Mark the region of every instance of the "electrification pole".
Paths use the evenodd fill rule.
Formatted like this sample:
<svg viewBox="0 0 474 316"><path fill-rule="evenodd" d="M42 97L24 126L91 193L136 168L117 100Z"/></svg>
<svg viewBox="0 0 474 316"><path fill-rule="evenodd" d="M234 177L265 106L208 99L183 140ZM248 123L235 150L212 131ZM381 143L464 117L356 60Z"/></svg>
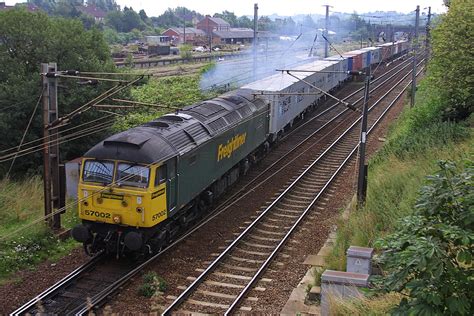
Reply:
<svg viewBox="0 0 474 316"><path fill-rule="evenodd" d="M367 139L367 126L368 106L370 87L371 73L371 69L370 64L366 71L365 81L364 100L362 112L361 131L360 135L359 150L358 182L357 191L357 201L359 206L362 206L365 202L366 198L367 182L367 166L365 163L366 143Z"/></svg>
<svg viewBox="0 0 474 316"><path fill-rule="evenodd" d="M431 24L430 26L431 18L431 7L428 7L428 14L426 28L426 32L425 43L427 55L426 60L426 64L427 64L429 62L430 56L430 36L431 36L430 32ZM427 67L427 65L426 65L425 66L424 70L426 73Z"/></svg>
<svg viewBox="0 0 474 316"><path fill-rule="evenodd" d="M184 10L183 15L183 44L186 44L186 10L183 6L183 12Z"/></svg>
<svg viewBox="0 0 474 316"><path fill-rule="evenodd" d="M43 161L44 193L44 211L47 221L51 228L55 229L59 229L61 225L60 220L60 213L50 217L54 209L57 209L61 207L62 198L60 185L61 181L60 177L59 155L58 132L58 128L49 129L50 124L58 119L57 84L57 77L50 75L56 73L57 69L56 63L44 63L41 65L43 92L43 134L44 138L43 145Z"/></svg>
<svg viewBox="0 0 474 316"><path fill-rule="evenodd" d="M254 23L253 42L253 74L254 80L256 80L257 74L256 75L257 61L257 51L258 31L258 5L256 2L254 5Z"/></svg>
<svg viewBox="0 0 474 316"><path fill-rule="evenodd" d="M412 68L413 66L412 73L411 95L411 99L410 106L413 107L415 103L416 83L416 73L417 55L418 37L419 19L419 15L420 9L419 4L416 8L416 14L415 29L413 41L413 63Z"/></svg>
<svg viewBox="0 0 474 316"><path fill-rule="evenodd" d="M329 18L329 5L324 5L326 8L325 29L324 32L325 37L328 39ZM324 55L326 59L329 55L329 45L328 41L325 41L325 53Z"/></svg>

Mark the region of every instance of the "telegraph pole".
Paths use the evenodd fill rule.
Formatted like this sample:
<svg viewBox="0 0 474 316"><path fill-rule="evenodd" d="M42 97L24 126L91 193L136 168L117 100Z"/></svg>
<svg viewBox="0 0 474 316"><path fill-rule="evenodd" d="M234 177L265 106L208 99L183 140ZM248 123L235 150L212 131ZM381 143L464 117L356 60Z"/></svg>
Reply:
<svg viewBox="0 0 474 316"><path fill-rule="evenodd" d="M427 53L426 62L426 64L428 63L430 58L430 32L431 24L430 26L431 18L431 7L428 7L428 15L427 19L426 30L425 45ZM424 71L428 70L427 69L426 65L425 66Z"/></svg>
<svg viewBox="0 0 474 316"><path fill-rule="evenodd" d="M411 99L410 106L413 107L415 103L416 83L416 74L417 54L418 39L419 17L420 9L419 5L417 5L416 10L416 14L415 29L413 41L413 63L412 68L413 66L412 73L411 95Z"/></svg>
<svg viewBox="0 0 474 316"><path fill-rule="evenodd" d="M257 61L257 51L258 31L258 5L256 2L254 5L254 23L253 42L253 76L255 81L257 76L258 75L256 75Z"/></svg>
<svg viewBox="0 0 474 316"><path fill-rule="evenodd" d="M183 43L185 46L186 42L186 10L183 6Z"/></svg>
<svg viewBox="0 0 474 316"><path fill-rule="evenodd" d="M329 18L329 5L324 5L326 8L325 29L324 32L325 37L328 39ZM329 45L328 41L325 41L325 53L324 55L326 59L329 55Z"/></svg>
<svg viewBox="0 0 474 316"><path fill-rule="evenodd" d="M357 201L359 206L362 206L365 202L366 198L367 186L367 166L365 163L366 143L367 139L367 127L368 105L370 88L371 72L371 68L369 64L365 77L365 81L364 100L362 114L361 129L359 147L358 185L357 188Z"/></svg>
<svg viewBox="0 0 474 316"><path fill-rule="evenodd" d="M58 132L58 128L49 129L50 124L58 119L57 84L57 77L55 76L57 69L56 63L43 63L41 65L43 92L43 134L44 138L43 145L43 150L44 204L44 213L47 218L47 222L51 228L58 229L61 227L60 218L60 213L50 217L53 212L53 209L57 209L61 207L63 202L61 185L61 176L59 162L59 155Z"/></svg>

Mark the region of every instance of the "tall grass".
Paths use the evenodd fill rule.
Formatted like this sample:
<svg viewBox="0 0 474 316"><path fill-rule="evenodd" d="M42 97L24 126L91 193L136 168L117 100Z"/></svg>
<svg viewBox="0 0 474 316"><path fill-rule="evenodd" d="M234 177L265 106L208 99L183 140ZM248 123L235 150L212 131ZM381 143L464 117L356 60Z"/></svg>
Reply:
<svg viewBox="0 0 474 316"><path fill-rule="evenodd" d="M426 83L422 83L417 96L418 101L415 107L411 109L406 108L401 117L391 129L386 144L369 162L368 188L366 204L361 210L353 208L350 218L346 221L340 221L336 241L333 252L327 260L330 269L345 270L345 252L350 245L365 246L372 246L375 240L393 231L395 223L402 217L411 214L419 190L423 184L426 176L433 173L437 169L436 161L440 159L449 160L458 160L468 158L474 151L474 139L468 122L458 123L442 121L443 105Z"/></svg>
<svg viewBox="0 0 474 316"><path fill-rule="evenodd" d="M382 296L369 298L363 297L351 300L344 300L334 295L330 295L329 298L330 316L343 316L347 315L360 316L383 315L387 315L392 308L398 304L402 296L401 294L394 293L390 293Z"/></svg>
<svg viewBox="0 0 474 316"><path fill-rule="evenodd" d="M70 239L63 241L58 239L47 227L44 220L43 186L41 177L33 177L16 182L6 179L0 180L0 284L6 282L14 272L26 268L33 268L36 264L45 260L55 260L79 245ZM76 207L72 207L61 217L63 227L70 228L78 222Z"/></svg>

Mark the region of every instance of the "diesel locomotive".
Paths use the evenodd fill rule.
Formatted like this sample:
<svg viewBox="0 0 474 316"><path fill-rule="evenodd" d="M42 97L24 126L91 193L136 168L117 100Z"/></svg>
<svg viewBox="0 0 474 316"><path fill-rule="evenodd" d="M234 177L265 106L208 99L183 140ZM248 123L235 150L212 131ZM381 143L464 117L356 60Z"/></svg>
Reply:
<svg viewBox="0 0 474 316"><path fill-rule="evenodd" d="M78 194L78 211L83 223L73 228L72 237L83 244L87 253L92 254L102 250L119 255L130 253L150 253L158 251L189 226L196 219L209 210L217 198L267 152L273 143L297 120L303 118L306 112L313 108L324 95L321 91L330 92L350 77L344 71L361 70L371 65L403 54L409 48L406 40L347 53L342 56L313 61L295 68L312 71L298 74L300 78L318 88L311 87L304 82L284 73L273 75L216 98L185 107L172 114L167 114L145 124L111 136L90 149L83 157Z"/></svg>

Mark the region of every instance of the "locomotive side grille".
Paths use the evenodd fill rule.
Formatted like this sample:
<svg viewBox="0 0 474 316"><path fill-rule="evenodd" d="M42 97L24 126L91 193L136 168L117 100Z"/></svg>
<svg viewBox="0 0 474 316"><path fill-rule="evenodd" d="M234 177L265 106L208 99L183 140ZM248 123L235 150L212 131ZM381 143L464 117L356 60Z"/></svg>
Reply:
<svg viewBox="0 0 474 316"><path fill-rule="evenodd" d="M169 135L167 138L170 143L179 151L182 151L189 146L193 146L194 144L194 140L183 130L179 130L174 133Z"/></svg>
<svg viewBox="0 0 474 316"><path fill-rule="evenodd" d="M209 123L208 122L208 126L215 132L218 132L219 130L224 129L227 125L225 121L222 117L219 118Z"/></svg>
<svg viewBox="0 0 474 316"><path fill-rule="evenodd" d="M233 124L240 121L241 119L241 117L238 112L231 112L224 116L224 117L226 121L230 124Z"/></svg>
<svg viewBox="0 0 474 316"><path fill-rule="evenodd" d="M196 144L199 144L209 138L209 134L205 128L200 123L196 123L184 129L192 139L193 139Z"/></svg>
<svg viewBox="0 0 474 316"><path fill-rule="evenodd" d="M249 105L245 105L243 106L237 110L242 117L247 117L251 115L252 114L252 110L251 110Z"/></svg>

